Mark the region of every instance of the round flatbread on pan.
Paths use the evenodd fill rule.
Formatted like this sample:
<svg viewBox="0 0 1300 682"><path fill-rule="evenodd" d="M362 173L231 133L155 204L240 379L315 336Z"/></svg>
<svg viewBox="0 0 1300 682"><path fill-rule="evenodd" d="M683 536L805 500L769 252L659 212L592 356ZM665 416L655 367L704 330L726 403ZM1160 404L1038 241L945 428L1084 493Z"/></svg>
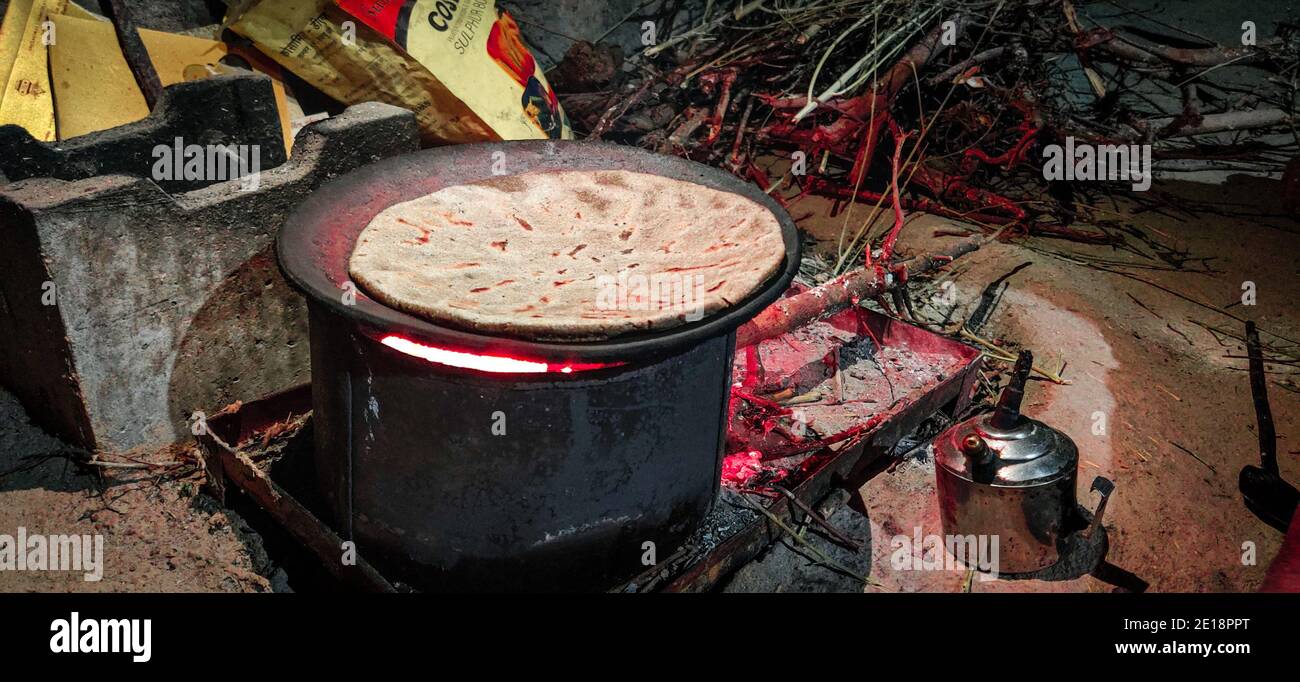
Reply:
<svg viewBox="0 0 1300 682"><path fill-rule="evenodd" d="M786 253L781 228L771 211L748 198L695 184L644 173L621 171L559 171L506 176L447 188L379 212L359 236L349 263L350 276L372 299L435 323L538 340L598 340L637 330L663 329L697 320L741 301L777 272Z"/></svg>

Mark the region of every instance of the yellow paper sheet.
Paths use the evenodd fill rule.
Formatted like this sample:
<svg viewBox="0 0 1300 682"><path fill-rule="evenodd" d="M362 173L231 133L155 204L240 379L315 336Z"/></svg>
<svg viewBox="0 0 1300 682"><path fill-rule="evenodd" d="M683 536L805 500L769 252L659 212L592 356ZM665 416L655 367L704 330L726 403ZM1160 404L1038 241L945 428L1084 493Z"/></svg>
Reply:
<svg viewBox="0 0 1300 682"><path fill-rule="evenodd" d="M0 23L0 85L7 85L10 74L34 3L33 0L11 0L7 6L3 19ZM0 104L2 104L7 89L0 89Z"/></svg>
<svg viewBox="0 0 1300 682"><path fill-rule="evenodd" d="M57 33L51 35L45 19L62 14L67 5L67 0L39 0L31 3L27 19L19 37L13 65L8 77L4 98L0 102L0 125L13 124L23 126L36 140L53 141L56 135L51 88L46 50L47 43L51 37L57 38ZM7 11L5 25L10 25ZM10 28L5 28L5 34L9 34Z"/></svg>
<svg viewBox="0 0 1300 682"><path fill-rule="evenodd" d="M18 50L34 0L13 0L7 5L5 15L0 21L0 84L7 84ZM106 22L107 20L84 9L74 3L68 2L64 11L65 15L79 18ZM4 100L5 89L0 87L0 103Z"/></svg>
<svg viewBox="0 0 1300 682"><path fill-rule="evenodd" d="M147 116L149 109L120 50L113 27L90 21L63 16L54 19L60 39L49 50L50 69L55 93L56 115L60 138L65 139L139 120Z"/></svg>
<svg viewBox="0 0 1300 682"><path fill-rule="evenodd" d="M144 119L150 112L119 46L115 32L110 24L63 16L55 19L59 39L50 49L50 70L53 80L59 137L64 139ZM219 62L230 51L224 43L206 39L142 29L141 38L163 86L203 77L225 70ZM251 60L258 70L270 69L287 152L291 144L287 105L283 84L275 77L276 65L255 54Z"/></svg>

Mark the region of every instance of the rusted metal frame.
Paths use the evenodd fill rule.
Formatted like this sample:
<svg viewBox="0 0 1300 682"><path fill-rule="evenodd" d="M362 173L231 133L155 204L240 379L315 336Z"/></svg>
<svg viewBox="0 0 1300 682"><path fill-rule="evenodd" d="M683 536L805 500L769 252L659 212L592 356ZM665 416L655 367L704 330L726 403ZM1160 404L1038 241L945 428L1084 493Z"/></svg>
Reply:
<svg viewBox="0 0 1300 682"><path fill-rule="evenodd" d="M865 482L871 467L904 436L918 428L924 420L951 404L951 411L957 413L965 408L980 363L978 358L873 430L864 441L836 453L825 450L811 455L810 459L820 459L812 472L795 486L787 486L788 490L807 506L814 507L837 487L854 490ZM666 592L703 592L712 589L723 579L753 559L785 533L765 518L758 518L743 529L717 546L662 588ZM790 516L792 506L786 497L779 497L765 508L776 517Z"/></svg>
<svg viewBox="0 0 1300 682"><path fill-rule="evenodd" d="M295 498L276 483L244 454L230 445L294 413L294 408L309 402L310 396L307 386L301 386L250 404L247 414L241 409L215 417L196 437L199 442L210 484L223 504L226 490L231 483L266 512L293 538L317 556L322 566L345 586L365 592L396 592L395 587L364 558L356 556L354 565L345 565L342 560L344 540Z"/></svg>

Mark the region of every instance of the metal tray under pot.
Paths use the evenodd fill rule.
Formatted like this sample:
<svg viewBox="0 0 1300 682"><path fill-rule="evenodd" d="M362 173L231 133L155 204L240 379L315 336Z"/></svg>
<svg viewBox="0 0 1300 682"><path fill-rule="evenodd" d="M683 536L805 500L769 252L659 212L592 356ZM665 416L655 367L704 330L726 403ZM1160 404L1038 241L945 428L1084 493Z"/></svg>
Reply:
<svg viewBox="0 0 1300 682"><path fill-rule="evenodd" d="M538 141L464 145L430 150L382 161L326 184L296 210L278 236L277 251L285 275L308 298L316 458L322 490L341 534L356 541L359 550L424 589L545 590L605 589L645 570L647 562L665 559L682 544L709 510L718 490L736 328L777 298L798 271L799 249L795 224L763 191L724 172L692 162L622 146L575 142ZM623 170L660 175L742 195L770 208L781 223L787 254L779 272L745 300L704 319L660 332L589 343L540 343L437 326L374 301L348 281L348 260L358 234L382 209L447 187L489 178L503 161L509 174L557 170Z"/></svg>

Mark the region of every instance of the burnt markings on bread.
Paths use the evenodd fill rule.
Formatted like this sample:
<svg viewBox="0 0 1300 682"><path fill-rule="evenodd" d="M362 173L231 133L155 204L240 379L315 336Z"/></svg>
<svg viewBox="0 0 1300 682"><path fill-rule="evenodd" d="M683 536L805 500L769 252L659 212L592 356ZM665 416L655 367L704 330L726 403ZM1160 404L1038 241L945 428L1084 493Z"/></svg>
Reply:
<svg viewBox="0 0 1300 682"><path fill-rule="evenodd" d="M682 323L692 313L713 314L748 296L778 271L786 253L779 222L766 207L741 196L669 178L625 171L555 171L496 177L466 185L453 186L389 208L377 215L360 235L348 268L353 280L374 300L440 324L541 340L595 340L648 329L665 329ZM566 267L539 267L550 256ZM685 293L685 300L663 298Z"/></svg>
<svg viewBox="0 0 1300 682"><path fill-rule="evenodd" d="M514 176L497 176L481 180L477 184L497 190L507 194L512 193L520 193L527 192L529 188L529 184L523 175L518 175Z"/></svg>
<svg viewBox="0 0 1300 682"><path fill-rule="evenodd" d="M599 185L620 187L621 188L629 188L628 184L623 175L615 172L602 171L594 173L594 182Z"/></svg>
<svg viewBox="0 0 1300 682"><path fill-rule="evenodd" d="M591 206L600 212L607 211L610 206L610 202L595 191L580 188L574 190L574 194L580 201Z"/></svg>

